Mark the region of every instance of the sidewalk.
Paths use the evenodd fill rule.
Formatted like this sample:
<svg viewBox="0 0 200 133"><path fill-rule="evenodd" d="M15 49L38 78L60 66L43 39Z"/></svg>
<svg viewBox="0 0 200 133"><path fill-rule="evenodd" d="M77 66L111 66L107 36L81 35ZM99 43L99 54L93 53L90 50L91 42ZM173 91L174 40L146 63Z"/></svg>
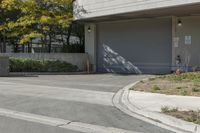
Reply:
<svg viewBox="0 0 200 133"><path fill-rule="evenodd" d="M199 125L189 122L184 121L171 116L166 115L162 113L161 112L161 108L164 106L174 107L178 107L180 111L181 110L199 110L200 108L200 97L180 96L172 96L168 95L151 93L141 92L129 90L131 86L132 87L137 83L132 84L125 87L116 94L113 100L114 105L122 111L132 116L160 127L163 128L170 130L177 133L200 133L200 125Z"/></svg>
<svg viewBox="0 0 200 133"><path fill-rule="evenodd" d="M129 95L129 99L130 103L139 109L139 110L156 112L160 112L162 107L165 106L174 107L176 108L177 106L179 110L188 110L186 111L192 110L196 111L200 110L200 97L181 96L166 95L162 94L150 93L134 91L130 91Z"/></svg>

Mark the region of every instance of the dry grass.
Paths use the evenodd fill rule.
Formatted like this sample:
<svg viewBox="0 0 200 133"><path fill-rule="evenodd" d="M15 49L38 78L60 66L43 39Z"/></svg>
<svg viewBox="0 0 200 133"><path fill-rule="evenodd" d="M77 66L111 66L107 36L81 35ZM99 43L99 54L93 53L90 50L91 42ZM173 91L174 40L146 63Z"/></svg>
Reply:
<svg viewBox="0 0 200 133"><path fill-rule="evenodd" d="M200 73L186 73L179 75L171 74L173 75L160 76L155 78L151 78L147 81L142 81L132 88L130 89L137 91L141 91L148 92L165 94L169 95L173 95L192 96L200 96Z"/></svg>
<svg viewBox="0 0 200 133"><path fill-rule="evenodd" d="M196 124L199 124L200 126L200 112L194 111L179 111L178 108L162 107L161 109L162 113L164 113L171 116L175 117L179 119L181 119L185 121L192 122Z"/></svg>

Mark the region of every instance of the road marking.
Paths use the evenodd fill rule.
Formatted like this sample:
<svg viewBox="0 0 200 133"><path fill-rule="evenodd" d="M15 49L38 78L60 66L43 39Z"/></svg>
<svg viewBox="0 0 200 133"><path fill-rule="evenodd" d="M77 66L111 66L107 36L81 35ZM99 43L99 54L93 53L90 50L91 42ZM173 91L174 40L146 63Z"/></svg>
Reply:
<svg viewBox="0 0 200 133"><path fill-rule="evenodd" d="M19 83L0 82L0 93L3 94L8 94L19 95L37 97L46 98L50 99L65 100L70 101L83 102L92 104L96 104L108 106L113 106L112 99L112 98L114 95L114 93L110 92L94 91L90 90L78 89L67 88L61 87L54 87L39 85L30 85Z"/></svg>
<svg viewBox="0 0 200 133"><path fill-rule="evenodd" d="M67 120L56 118L39 115L22 112L0 108L0 116L12 118L22 120L31 122L38 123L51 126L68 129L70 130L77 131L85 133L140 133L138 132L127 130L111 127L107 127L96 125L89 124L85 123L77 122L73 122L69 120Z"/></svg>

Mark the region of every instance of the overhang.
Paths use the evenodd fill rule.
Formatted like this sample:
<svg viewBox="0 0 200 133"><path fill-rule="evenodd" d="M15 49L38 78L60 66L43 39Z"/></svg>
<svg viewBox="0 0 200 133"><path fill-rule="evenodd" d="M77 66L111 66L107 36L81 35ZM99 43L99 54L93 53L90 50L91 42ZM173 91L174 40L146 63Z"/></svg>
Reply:
<svg viewBox="0 0 200 133"><path fill-rule="evenodd" d="M199 3L183 5L168 7L163 8L149 9L144 10L140 11L128 12L124 13L120 13L111 15L107 15L92 17L83 17L76 20L79 20L87 22L95 22L108 21L112 21L126 19L134 19L153 18L169 16L175 16L179 17L188 16L200 16L200 1Z"/></svg>

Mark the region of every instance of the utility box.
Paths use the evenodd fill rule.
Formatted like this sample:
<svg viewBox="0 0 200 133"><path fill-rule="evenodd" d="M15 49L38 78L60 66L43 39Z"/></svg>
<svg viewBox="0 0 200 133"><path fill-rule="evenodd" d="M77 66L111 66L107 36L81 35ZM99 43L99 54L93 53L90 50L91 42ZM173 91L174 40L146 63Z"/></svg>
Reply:
<svg viewBox="0 0 200 133"><path fill-rule="evenodd" d="M3 76L8 76L9 74L9 57L7 56L0 56L0 76L5 77Z"/></svg>

